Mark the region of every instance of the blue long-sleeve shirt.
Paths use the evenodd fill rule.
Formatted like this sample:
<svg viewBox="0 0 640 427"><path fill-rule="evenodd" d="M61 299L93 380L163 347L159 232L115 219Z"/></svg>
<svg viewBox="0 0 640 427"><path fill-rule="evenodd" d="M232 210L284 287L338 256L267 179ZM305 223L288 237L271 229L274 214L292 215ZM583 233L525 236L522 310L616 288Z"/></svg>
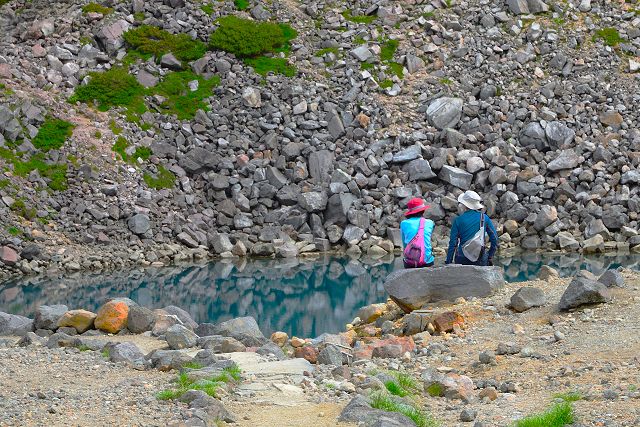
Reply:
<svg viewBox="0 0 640 427"><path fill-rule="evenodd" d="M421 218L419 217L413 217L402 221L400 225L401 234L403 245L404 249L410 241L415 237L418 232ZM431 238L435 225L433 221L425 218L424 232L425 262L428 264L434 261L432 250Z"/></svg>
<svg viewBox="0 0 640 427"><path fill-rule="evenodd" d="M456 250L456 245L458 242L457 255L463 255L462 250L462 246L476 234L480 227L480 211L470 210L455 218L451 228L449 245L446 259L446 263L452 263ZM497 232L490 218L484 213L485 233L490 242L490 248L488 254L488 258L493 258L498 246Z"/></svg>

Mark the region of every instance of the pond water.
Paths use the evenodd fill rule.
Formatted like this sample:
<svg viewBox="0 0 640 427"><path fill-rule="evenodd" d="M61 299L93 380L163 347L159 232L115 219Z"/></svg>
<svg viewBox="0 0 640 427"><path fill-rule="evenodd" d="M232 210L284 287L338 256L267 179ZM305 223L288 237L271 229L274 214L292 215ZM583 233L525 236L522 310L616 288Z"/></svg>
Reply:
<svg viewBox="0 0 640 427"><path fill-rule="evenodd" d="M187 310L197 322L217 322L240 316L254 316L265 334L278 330L302 337L314 337L326 332L339 332L352 320L358 308L365 305L386 300L383 283L388 274L402 267L402 259L390 257L378 260L339 258L323 256L318 258L295 260L250 260L222 261L193 266L180 266L111 272L106 274L82 273L56 278L22 278L0 284L0 311L32 316L36 307L42 304L65 304L71 308L82 308L94 311L110 297L128 297L145 307L156 308L174 305ZM506 281L524 281L535 277L542 265L549 265L559 270L562 276L569 276L583 268L597 274L621 266L640 270L640 255L604 255L596 257L585 257L578 254L524 254L510 258L502 257L496 263L504 268Z"/></svg>

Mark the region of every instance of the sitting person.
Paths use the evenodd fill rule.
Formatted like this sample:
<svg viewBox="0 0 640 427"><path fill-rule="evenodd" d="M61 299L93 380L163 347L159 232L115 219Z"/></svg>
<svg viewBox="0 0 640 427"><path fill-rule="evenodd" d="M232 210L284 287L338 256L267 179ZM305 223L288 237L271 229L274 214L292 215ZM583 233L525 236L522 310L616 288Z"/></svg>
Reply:
<svg viewBox="0 0 640 427"><path fill-rule="evenodd" d="M455 264L484 266L493 264L493 258L498 246L497 232L491 220L483 211L484 207L480 196L475 191L467 191L458 197L459 207L462 213L454 220L451 228L449 245L445 264L455 263ZM490 250L486 253L485 236L488 236L490 243Z"/></svg>
<svg viewBox="0 0 640 427"><path fill-rule="evenodd" d="M416 268L433 266L434 260L432 253L431 238L435 225L433 221L422 217L424 212L429 208L421 198L413 198L407 204L408 210L404 215L408 218L401 222L400 228L403 246L404 264L405 268Z"/></svg>

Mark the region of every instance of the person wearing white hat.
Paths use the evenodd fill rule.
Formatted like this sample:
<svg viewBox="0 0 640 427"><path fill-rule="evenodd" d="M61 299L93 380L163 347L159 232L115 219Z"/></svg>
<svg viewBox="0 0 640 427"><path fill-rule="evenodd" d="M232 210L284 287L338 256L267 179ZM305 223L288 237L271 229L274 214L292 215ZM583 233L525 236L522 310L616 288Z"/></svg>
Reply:
<svg viewBox="0 0 640 427"><path fill-rule="evenodd" d="M485 214L482 199L475 191L467 190L457 198L463 213L454 220L451 228L449 245L445 264L482 265L493 265L493 258L498 246L497 232L489 217ZM490 250L486 252L485 241L488 236L490 243Z"/></svg>

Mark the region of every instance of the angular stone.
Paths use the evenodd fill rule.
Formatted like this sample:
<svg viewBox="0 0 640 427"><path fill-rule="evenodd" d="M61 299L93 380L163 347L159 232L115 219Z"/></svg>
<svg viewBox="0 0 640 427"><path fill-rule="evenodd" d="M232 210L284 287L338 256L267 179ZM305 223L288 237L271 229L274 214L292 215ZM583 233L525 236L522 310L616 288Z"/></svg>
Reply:
<svg viewBox="0 0 640 427"><path fill-rule="evenodd" d="M262 346L266 341L266 339L258 327L257 323L253 317L241 317L219 323L214 325L205 323L198 326L195 331L198 336L220 335L232 337L241 342L247 346Z"/></svg>
<svg viewBox="0 0 640 427"><path fill-rule="evenodd" d="M456 312L451 311L443 313L437 315L433 318L431 323L434 325L436 331L440 333L447 332L452 332L455 326L461 326L464 324L464 320L463 316Z"/></svg>
<svg viewBox="0 0 640 427"><path fill-rule="evenodd" d="M123 342L121 343L115 343L105 346L109 353L109 361L124 363L131 366L144 366L145 362L143 353L133 342Z"/></svg>
<svg viewBox="0 0 640 427"><path fill-rule="evenodd" d="M496 267L487 267L450 265L443 267L416 269L403 269L395 271L388 276L384 284L385 290L400 307L407 312L421 308L426 303L443 300L451 301L459 297L485 297L504 284L502 268Z"/></svg>
<svg viewBox="0 0 640 427"><path fill-rule="evenodd" d="M173 325L167 329L165 334L165 338L171 349L175 350L194 347L197 343L198 337L196 334L187 328L181 325Z"/></svg>
<svg viewBox="0 0 640 427"><path fill-rule="evenodd" d="M563 150L555 159L548 163L547 169L551 171L556 171L575 168L579 163L580 159L574 150L570 149L571 150Z"/></svg>
<svg viewBox="0 0 640 427"><path fill-rule="evenodd" d="M23 336L34 330L34 321L23 316L8 314L9 313L0 312L0 336L14 335L19 336Z"/></svg>
<svg viewBox="0 0 640 427"><path fill-rule="evenodd" d="M561 298L558 306L560 310L564 311L584 305L589 304L593 304L609 302L611 298L610 292L604 284L581 277L576 277L571 282L563 294Z"/></svg>
<svg viewBox="0 0 640 427"><path fill-rule="evenodd" d="M125 328L126 328L129 308L125 302L117 301L110 301L106 303L98 310L97 315L94 321L94 326L98 329L114 334Z"/></svg>
<svg viewBox="0 0 640 427"><path fill-rule="evenodd" d="M298 358L302 358L309 362L313 364L317 363L318 354L319 354L318 350L315 347L308 345L304 346L295 348L294 353L294 357Z"/></svg>
<svg viewBox="0 0 640 427"><path fill-rule="evenodd" d="M422 157L422 146L419 144L415 144L400 151L394 154L391 163L402 163L411 161Z"/></svg>
<svg viewBox="0 0 640 427"><path fill-rule="evenodd" d="M507 0L507 5L510 11L515 14L518 15L522 15L531 13L528 6L527 0Z"/></svg>
<svg viewBox="0 0 640 427"><path fill-rule="evenodd" d="M298 199L300 206L308 212L320 212L325 210L328 201L326 192L305 192L299 194Z"/></svg>
<svg viewBox="0 0 640 427"><path fill-rule="evenodd" d="M204 349L208 349L216 353L246 352L246 346L234 338L230 337L225 337L217 335L212 336L208 336L202 337L198 339L198 345Z"/></svg>
<svg viewBox="0 0 640 427"><path fill-rule="evenodd" d="M96 38L100 46L110 55L116 53L124 44L123 33L129 30L130 26L126 21L121 19L99 29L96 34Z"/></svg>
<svg viewBox="0 0 640 427"><path fill-rule="evenodd" d="M259 108L261 105L261 94L259 90L255 88L251 87L247 87L243 90L242 95L243 101L245 106L252 108Z"/></svg>
<svg viewBox="0 0 640 427"><path fill-rule="evenodd" d="M145 307L139 306L131 306L129 309L127 321L127 327L132 333L139 334L148 331L152 330L155 322L156 317L152 310Z"/></svg>
<svg viewBox="0 0 640 427"><path fill-rule="evenodd" d="M416 159L406 163L403 167L403 171L409 173L409 180L411 181L428 180L436 177L437 175L433 172L429 163L426 159Z"/></svg>
<svg viewBox="0 0 640 427"><path fill-rule="evenodd" d="M618 126L622 124L623 118L621 114L616 111L609 111L600 114L599 119L602 124L606 126Z"/></svg>
<svg viewBox="0 0 640 427"><path fill-rule="evenodd" d="M133 233L138 235L142 235L148 232L151 228L150 220L148 216L144 214L137 214L128 219L127 223L129 230Z"/></svg>
<svg viewBox="0 0 640 427"><path fill-rule="evenodd" d="M58 327L58 320L68 311L68 307L65 305L56 305L48 306L44 305L38 307L35 312L34 327L36 329L42 329L53 330L55 331Z"/></svg>
<svg viewBox="0 0 640 427"><path fill-rule="evenodd" d="M342 411L338 420L339 422L352 423L359 425L373 427L403 427L416 425L415 423L405 415L395 412L389 412L372 408L370 404L365 397L361 395L357 395Z"/></svg>
<svg viewBox="0 0 640 427"><path fill-rule="evenodd" d="M180 369L184 366L192 362L193 358L183 350L156 350L148 356L153 366L160 371L169 371L173 369Z"/></svg>
<svg viewBox="0 0 640 427"><path fill-rule="evenodd" d="M4 247L0 247L0 261L4 264L8 266L14 266L18 262L20 258L17 252L13 249L7 246L2 246Z"/></svg>
<svg viewBox="0 0 640 427"><path fill-rule="evenodd" d="M553 121L549 123L548 122L545 132L547 139L551 145L557 148L563 145L572 143L575 137L575 132L563 123L558 121Z"/></svg>
<svg viewBox="0 0 640 427"><path fill-rule="evenodd" d="M313 151L309 156L309 173L316 183L326 183L330 182L331 176L334 166L334 156L332 152L328 150Z"/></svg>
<svg viewBox="0 0 640 427"><path fill-rule="evenodd" d="M624 287L625 285L624 277L622 275L620 271L616 270L608 270L601 275L597 282L604 284L607 288L618 287Z"/></svg>
<svg viewBox="0 0 640 427"><path fill-rule="evenodd" d="M444 165L441 169L438 175L440 179L454 186L467 191L470 187L473 179L473 175L459 168L447 165Z"/></svg>
<svg viewBox="0 0 640 427"><path fill-rule="evenodd" d="M373 56L373 54L370 50L367 45L362 45L350 51L350 54L359 61L362 62L366 61Z"/></svg>
<svg viewBox="0 0 640 427"><path fill-rule="evenodd" d="M372 323L384 314L386 309L386 304L381 303L379 304L373 304L360 308L357 313L356 317L360 318L363 323Z"/></svg>
<svg viewBox="0 0 640 427"><path fill-rule="evenodd" d="M543 291L541 289L533 287L521 287L511 298L511 307L517 312L523 312L531 308L546 305L546 298Z"/></svg>
<svg viewBox="0 0 640 427"><path fill-rule="evenodd" d="M93 328L96 315L95 313L85 310L80 309L78 310L74 310L68 311L61 316L58 321L57 324L58 327L72 327L76 330L79 335Z"/></svg>
<svg viewBox="0 0 640 427"><path fill-rule="evenodd" d="M547 205L543 205L537 215L534 223L534 227L537 231L541 231L554 222L558 219L557 209L553 206Z"/></svg>
<svg viewBox="0 0 640 427"><path fill-rule="evenodd" d="M157 85L159 81L158 77L157 77L150 73L142 69L138 72L138 73L136 77L137 81L143 86L147 88L153 87Z"/></svg>
<svg viewBox="0 0 640 427"><path fill-rule="evenodd" d="M435 127L440 130L447 128L453 128L457 124L461 117L464 101L460 98L441 97L432 102L428 107L426 112L428 121Z"/></svg>
<svg viewBox="0 0 640 427"><path fill-rule="evenodd" d="M519 136L519 140L521 145L526 146L533 146L540 151L544 151L549 148L545 133L545 131L542 127L539 122L530 122L520 131Z"/></svg>

